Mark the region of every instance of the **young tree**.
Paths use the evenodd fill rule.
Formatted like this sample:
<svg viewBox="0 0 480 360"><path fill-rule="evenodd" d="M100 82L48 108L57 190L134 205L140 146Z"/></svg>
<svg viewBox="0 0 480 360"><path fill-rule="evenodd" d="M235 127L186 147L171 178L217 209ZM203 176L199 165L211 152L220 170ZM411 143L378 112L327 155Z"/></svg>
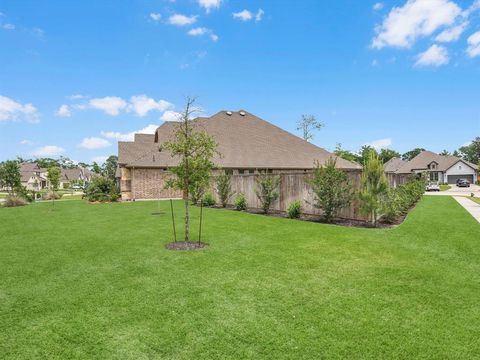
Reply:
<svg viewBox="0 0 480 360"><path fill-rule="evenodd" d="M378 154L376 150L372 146L368 145L364 145L360 148L359 153L359 163L363 165L367 161L369 157L372 153L376 155Z"/></svg>
<svg viewBox="0 0 480 360"><path fill-rule="evenodd" d="M61 173L60 168L55 166L51 166L48 170L47 174L47 178L49 182L50 189L51 189L53 193L52 196L52 206L54 206L55 194L58 190L60 183L60 179Z"/></svg>
<svg viewBox="0 0 480 360"><path fill-rule="evenodd" d="M297 131L301 131L302 132L302 136L304 140L308 141L312 140L314 136L313 131L317 130L318 131L325 125L316 119L314 115L302 115L300 120L297 121Z"/></svg>
<svg viewBox="0 0 480 360"><path fill-rule="evenodd" d="M280 183L280 177L265 173L260 173L256 180L256 184L257 186L255 190L256 195L259 200L261 204L262 209L266 215L269 211L273 202L277 200L279 196L279 192L278 190Z"/></svg>
<svg viewBox="0 0 480 360"><path fill-rule="evenodd" d="M209 178L214 164L212 160L217 151L216 150L217 145L212 137L204 131L196 129L196 121L191 119L198 110L195 106L195 98L187 98L184 110L179 117L179 122L174 132L172 141L167 142L162 145L159 151L168 150L172 156L180 160L177 166L171 168L171 172L176 176L168 181L166 187L182 190L185 207L185 242L190 241L189 232L190 225L189 208L189 200L191 191L197 188L199 183L204 182L206 178Z"/></svg>
<svg viewBox="0 0 480 360"><path fill-rule="evenodd" d="M407 152L402 155L402 160L406 161L410 161L411 160L418 155L423 151L427 151L423 148L416 148L412 150Z"/></svg>
<svg viewBox="0 0 480 360"><path fill-rule="evenodd" d="M0 187L6 187L10 195L14 194L15 190L19 188L21 184L21 180L20 169L17 161L13 160L8 160L3 163L0 167Z"/></svg>
<svg viewBox="0 0 480 360"><path fill-rule="evenodd" d="M233 194L233 192L231 188L231 176L228 174L224 173L222 174L217 176L216 179L216 191L219 197L222 207L226 207L227 204L229 200Z"/></svg>
<svg viewBox="0 0 480 360"><path fill-rule="evenodd" d="M100 175L102 174L102 170L100 166L99 166L97 162L93 162L92 166L92 170L95 174Z"/></svg>
<svg viewBox="0 0 480 360"><path fill-rule="evenodd" d="M443 150L443 151L439 153L439 155L444 156L449 156L450 154L450 152L446 150Z"/></svg>
<svg viewBox="0 0 480 360"><path fill-rule="evenodd" d="M341 208L343 208L349 205L353 197L352 188L347 174L343 171L336 168L336 161L330 158L325 164L324 166L320 166L318 162L315 165L312 178L308 182L312 189L314 197L313 206L322 210L326 221L331 222Z"/></svg>
<svg viewBox="0 0 480 360"><path fill-rule="evenodd" d="M360 199L361 201L361 211L370 217L372 224L376 227L379 215L378 213L388 192L389 186L388 181L385 175L382 162L375 153L371 153L364 165L361 181Z"/></svg>
<svg viewBox="0 0 480 360"><path fill-rule="evenodd" d="M114 155L110 155L106 160L103 166L103 174L108 178L114 181L116 180L116 174L118 159L118 157Z"/></svg>
<svg viewBox="0 0 480 360"><path fill-rule="evenodd" d="M382 148L379 153L379 157L382 161L384 164L393 158L400 158L401 156L401 154L394 150L390 149Z"/></svg>

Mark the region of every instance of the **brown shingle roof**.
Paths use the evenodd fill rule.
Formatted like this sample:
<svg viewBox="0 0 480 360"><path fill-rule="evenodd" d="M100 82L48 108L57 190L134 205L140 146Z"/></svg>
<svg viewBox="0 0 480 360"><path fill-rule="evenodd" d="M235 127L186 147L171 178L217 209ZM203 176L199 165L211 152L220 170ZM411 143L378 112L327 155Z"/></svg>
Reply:
<svg viewBox="0 0 480 360"><path fill-rule="evenodd" d="M391 159L384 164L384 171L388 173L392 173L395 172L402 166L406 163L405 161L399 158L395 157Z"/></svg>
<svg viewBox="0 0 480 360"><path fill-rule="evenodd" d="M134 135L134 142L153 142L155 137L155 135L153 134L142 134L138 133Z"/></svg>
<svg viewBox="0 0 480 360"><path fill-rule="evenodd" d="M455 156L445 156L434 153L430 151L424 151L411 160L402 165L396 172L402 174L410 173L414 170L428 170L428 165L435 161L438 164L436 170L441 171L445 171L459 161L463 161L470 166L476 170L477 166L459 158Z"/></svg>
<svg viewBox="0 0 480 360"><path fill-rule="evenodd" d="M284 169L311 169L314 165L314 161L318 160L321 165L331 157L337 159L337 167L347 169L361 169L360 165L343 159L290 133L247 112L243 116L238 112L234 112L230 116L224 110L209 118L198 118L194 120L198 127L213 136L218 145L218 150L223 156L214 160L217 165L224 168L261 168ZM162 142L171 139L177 122L166 122L156 130L156 138L158 142L152 144L119 142L119 163L129 166L142 167L167 167L176 165L177 159L171 157L169 153L165 151L158 152L158 149Z"/></svg>

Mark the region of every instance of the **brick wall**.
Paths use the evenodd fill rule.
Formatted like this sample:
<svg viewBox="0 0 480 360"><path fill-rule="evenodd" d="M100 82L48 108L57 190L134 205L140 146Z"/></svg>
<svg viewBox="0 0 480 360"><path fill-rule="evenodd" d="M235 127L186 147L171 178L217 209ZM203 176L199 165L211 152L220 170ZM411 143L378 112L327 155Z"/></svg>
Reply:
<svg viewBox="0 0 480 360"><path fill-rule="evenodd" d="M152 168L144 168L142 169L132 169L131 179L131 197L134 199L149 199L172 198L182 198L182 192L170 189L165 189L166 181L170 175L166 172L164 170Z"/></svg>

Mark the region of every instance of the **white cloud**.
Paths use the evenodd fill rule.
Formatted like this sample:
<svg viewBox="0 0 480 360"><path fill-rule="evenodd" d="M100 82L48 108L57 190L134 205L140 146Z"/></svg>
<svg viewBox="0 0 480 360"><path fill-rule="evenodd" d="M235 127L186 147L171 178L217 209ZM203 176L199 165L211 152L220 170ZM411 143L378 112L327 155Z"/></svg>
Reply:
<svg viewBox="0 0 480 360"><path fill-rule="evenodd" d="M193 36L201 36L209 34L212 41L216 42L217 41L219 37L215 34L210 29L203 27L196 27L198 28L193 28L187 32L188 35Z"/></svg>
<svg viewBox="0 0 480 360"><path fill-rule="evenodd" d="M132 141L134 140L134 136L136 133L145 134L154 134L159 125L151 124L144 128L136 131L134 131L127 133L123 133L111 131L106 132L102 131L101 135L105 137L105 138L112 139L119 141Z"/></svg>
<svg viewBox="0 0 480 360"><path fill-rule="evenodd" d="M383 3L378 2L373 5L373 10L378 11L383 9L384 5Z"/></svg>
<svg viewBox="0 0 480 360"><path fill-rule="evenodd" d="M170 16L168 20L168 24L179 26L183 26L190 25L196 22L197 18L197 16L187 16L179 14L175 14L171 16Z"/></svg>
<svg viewBox="0 0 480 360"><path fill-rule="evenodd" d="M32 145L33 143L32 141L25 139L19 142L21 143L19 144L24 145Z"/></svg>
<svg viewBox="0 0 480 360"><path fill-rule="evenodd" d="M438 35L436 36L435 40L439 42L450 42L457 41L463 32L464 32L468 25L468 21L464 21L458 25L448 28L444 30Z"/></svg>
<svg viewBox="0 0 480 360"><path fill-rule="evenodd" d="M53 145L46 145L48 146L41 147L34 150L30 155L37 157L58 156L64 153L65 150L61 147Z"/></svg>
<svg viewBox="0 0 480 360"><path fill-rule="evenodd" d="M415 64L417 66L439 66L443 65L448 64L449 60L448 52L445 47L434 44L428 49L424 52L417 55L417 60Z"/></svg>
<svg viewBox="0 0 480 360"><path fill-rule="evenodd" d="M2 27L3 29L8 30L13 30L15 29L15 25L10 23L5 23L7 24L3 24Z"/></svg>
<svg viewBox="0 0 480 360"><path fill-rule="evenodd" d="M88 96L80 94L74 94L67 97L70 100L78 100L87 98Z"/></svg>
<svg viewBox="0 0 480 360"><path fill-rule="evenodd" d="M155 21L159 21L161 18L161 14L159 13L150 13L150 15L149 15L151 19Z"/></svg>
<svg viewBox="0 0 480 360"><path fill-rule="evenodd" d="M263 9L259 9L256 14L255 17L255 21L258 22L262 20L264 14L264 10Z"/></svg>
<svg viewBox="0 0 480 360"><path fill-rule="evenodd" d="M392 139L390 138L386 138L382 139L379 139L366 144L376 149L377 150L381 150L379 149L390 147L388 146L392 145Z"/></svg>
<svg viewBox="0 0 480 360"><path fill-rule="evenodd" d="M456 19L462 14L461 8L456 4L449 0L408 0L404 6L400 7L394 7L390 12L381 25L377 26L376 30L377 34L372 43L372 47L380 49L386 46L401 47L411 47L418 38L429 36L442 27L448 27L454 24Z"/></svg>
<svg viewBox="0 0 480 360"><path fill-rule="evenodd" d="M202 27L196 27L198 28L194 28L188 31L188 35L195 36L201 36L207 34L210 30L206 28Z"/></svg>
<svg viewBox="0 0 480 360"><path fill-rule="evenodd" d="M96 156L92 158L91 161L101 165L105 163L105 162L108 158L108 156Z"/></svg>
<svg viewBox="0 0 480 360"><path fill-rule="evenodd" d="M181 114L177 112L169 110L170 111L164 111L166 112L162 115L161 120L166 121L179 121L181 117Z"/></svg>
<svg viewBox="0 0 480 360"><path fill-rule="evenodd" d="M71 111L69 106L65 104L64 104L59 107L59 109L55 112L56 116L63 117L70 117L71 115Z"/></svg>
<svg viewBox="0 0 480 360"><path fill-rule="evenodd" d="M164 100L159 100L157 101L152 98L150 98L145 95L138 95L130 97L130 103L128 106L128 110L136 113L136 115L142 117L146 115L151 111L155 110L160 111L164 111L174 106L170 103Z"/></svg>
<svg viewBox="0 0 480 360"><path fill-rule="evenodd" d="M213 9L219 8L222 2L222 0L197 0L198 4L205 9L208 14L212 8Z"/></svg>
<svg viewBox="0 0 480 360"><path fill-rule="evenodd" d="M110 142L104 139L96 137L92 137L88 138L84 138L80 144L78 146L81 148L92 150L93 149L99 149L111 146Z"/></svg>
<svg viewBox="0 0 480 360"><path fill-rule="evenodd" d="M233 15L233 18L238 19L242 21L248 21L252 20L253 16L251 12L245 9L245 10L231 14Z"/></svg>
<svg viewBox="0 0 480 360"><path fill-rule="evenodd" d="M90 100L89 103L90 107L94 108L99 109L112 116L117 116L121 110L126 109L127 105L126 101L119 97L112 96L108 96L103 98L95 98Z"/></svg>
<svg viewBox="0 0 480 360"><path fill-rule="evenodd" d="M27 121L34 122L38 122L38 116L37 109L30 103L23 104L5 96L0 95L0 121L14 121L24 117Z"/></svg>
<svg viewBox="0 0 480 360"><path fill-rule="evenodd" d="M474 58L475 57L480 56L480 31L477 31L468 37L467 42L468 44L467 53L470 58Z"/></svg>

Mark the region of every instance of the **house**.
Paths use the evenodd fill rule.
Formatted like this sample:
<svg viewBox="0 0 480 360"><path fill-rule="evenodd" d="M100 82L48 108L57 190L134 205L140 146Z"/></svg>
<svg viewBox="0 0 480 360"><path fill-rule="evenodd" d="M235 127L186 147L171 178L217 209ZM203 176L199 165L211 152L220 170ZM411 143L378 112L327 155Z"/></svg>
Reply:
<svg viewBox="0 0 480 360"><path fill-rule="evenodd" d="M466 179L471 183L476 182L478 169L476 165L455 156L445 156L434 153L430 151L424 151L409 161L405 161L395 158L385 163L384 168L386 174L392 186L403 183L407 180L409 176L422 173L426 173L429 181L442 184L455 184L458 179Z"/></svg>
<svg viewBox="0 0 480 360"><path fill-rule="evenodd" d="M329 158L335 159L337 167L344 170L358 173L362 170L359 164L345 160L282 129L248 112L242 110L237 112L221 111L210 117L199 117L194 120L196 127L209 133L217 143L217 149L221 155L213 159L214 163L225 172L234 175L247 175L256 174L260 171L267 171L272 173L293 172L308 172L312 170L316 161L323 165ZM136 134L133 142L118 142L118 156L120 187L123 200L150 199L158 198L181 197L179 193L172 190L164 190L165 180L170 176L168 169L178 163L178 158L172 157L170 153L162 149L162 144L172 138L177 122L165 122L156 131L155 135Z"/></svg>
<svg viewBox="0 0 480 360"><path fill-rule="evenodd" d="M21 185L27 188L27 190L33 190L37 191L49 188L48 179L48 169L44 168L40 168L36 163L25 162L20 164ZM78 181L84 183L88 183L91 179L94 173L87 169L78 167L80 168L66 169L61 169L61 172L59 188L62 189L69 188L73 180L74 181Z"/></svg>

